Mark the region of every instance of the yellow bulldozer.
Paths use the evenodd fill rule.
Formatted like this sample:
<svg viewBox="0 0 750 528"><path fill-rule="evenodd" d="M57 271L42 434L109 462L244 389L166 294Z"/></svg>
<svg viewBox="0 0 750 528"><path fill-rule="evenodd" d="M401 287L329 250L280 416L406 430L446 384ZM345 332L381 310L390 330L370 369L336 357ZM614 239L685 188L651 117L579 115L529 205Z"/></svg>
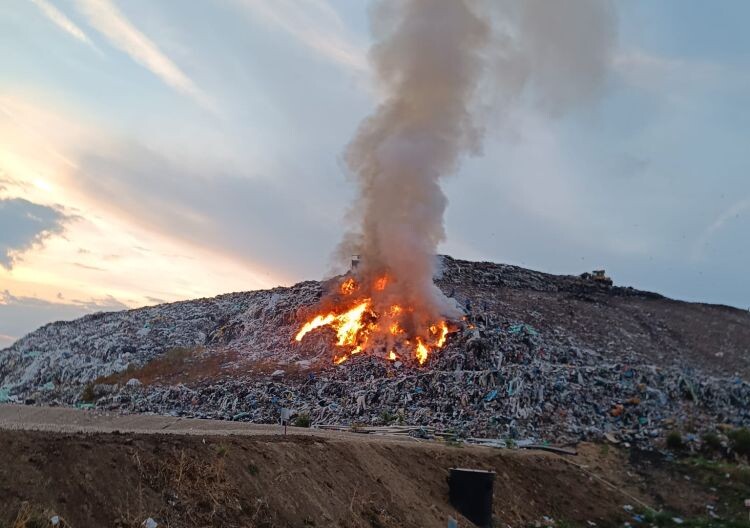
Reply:
<svg viewBox="0 0 750 528"><path fill-rule="evenodd" d="M613 280L605 274L605 270L595 270L591 272L586 272L580 275L581 279L594 281L601 284L608 286L613 286Z"/></svg>

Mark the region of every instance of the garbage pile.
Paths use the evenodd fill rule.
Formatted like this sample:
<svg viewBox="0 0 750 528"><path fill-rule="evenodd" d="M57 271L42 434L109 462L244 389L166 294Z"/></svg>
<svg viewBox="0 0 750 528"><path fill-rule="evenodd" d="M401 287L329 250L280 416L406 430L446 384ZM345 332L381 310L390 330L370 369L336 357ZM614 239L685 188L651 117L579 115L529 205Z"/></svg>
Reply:
<svg viewBox="0 0 750 528"><path fill-rule="evenodd" d="M328 286L311 280L295 286L86 317L74 322L48 325L0 353L0 394L6 401L87 406L126 412L278 423L282 407L309 419L313 425L343 425L351 427L394 425L422 426L426 432L459 437L502 438L510 441L562 443L604 438L649 447L658 445L671 428L696 435L721 425L750 426L750 353L750 315L740 310L675 302L657 295L571 276L554 276L505 265L459 261L445 257L437 284L463 307L466 316L449 336L445 348L430 356L425 366L358 355L340 366L332 365L332 339L323 332L296 345L293 334ZM143 383L136 377L120 384L97 383L104 375L140 366L177 345L201 345L207 354L231 351L236 363L224 365L221 375L175 384ZM271 371L255 367L273 365Z"/></svg>
<svg viewBox="0 0 750 528"><path fill-rule="evenodd" d="M281 407L310 417L312 424L384 425L395 424L420 425L461 438L476 437L561 443L607 438L647 447L655 445L671 428L689 429L695 433L716 429L716 425L750 426L750 385L738 378L719 378L673 368L660 368L621 358L613 362L593 351L576 347L546 347L544 336L531 325L522 323L500 324L470 317L462 330L450 336L450 345L425 368L369 357L359 357L343 365L287 380L280 371L269 377L248 376L190 386L129 386L100 399L96 406L107 409L278 424Z"/></svg>

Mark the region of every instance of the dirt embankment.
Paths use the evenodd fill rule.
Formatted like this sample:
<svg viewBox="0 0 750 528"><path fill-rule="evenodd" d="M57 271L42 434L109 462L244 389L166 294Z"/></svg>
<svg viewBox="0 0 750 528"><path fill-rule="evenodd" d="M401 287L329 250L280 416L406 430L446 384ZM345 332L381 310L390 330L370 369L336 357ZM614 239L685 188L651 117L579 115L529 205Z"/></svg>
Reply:
<svg viewBox="0 0 750 528"><path fill-rule="evenodd" d="M493 509L499 525L523 526L548 516L571 525L586 526L589 520L603 526L618 524L632 515L622 508L627 503L640 510L644 504L663 506L690 516L705 513L705 505L713 501L721 512L721 500L698 480L687 480L666 466L629 460L627 451L591 445L581 446L581 455L566 459L547 453L447 446L438 444L295 435L285 436L219 436L104 433L64 433L0 430L0 523L12 523L23 502L28 502L35 510L62 516L70 526L138 526L150 516L166 526L279 527L422 527L445 526L449 515L458 516L449 504L446 477L451 466L491 469L497 472ZM665 483L680 479L673 492L665 488ZM460 526L471 526L459 515Z"/></svg>
<svg viewBox="0 0 750 528"><path fill-rule="evenodd" d="M176 526L442 526L452 512L447 500L447 467L464 466L497 470L499 475L495 497L498 516L511 521L536 518L539 512L591 520L612 516L606 505L618 502L613 492L592 484L553 456L528 454L503 455L494 451L429 445L332 440L318 437L295 436L209 437L168 435L64 434L20 432L0 432L3 449L0 455L1 493L6 498L1 515L8 519L24 500L58 512L73 526L112 526L118 522L134 527L149 516ZM578 502L569 490L578 489L589 498Z"/></svg>

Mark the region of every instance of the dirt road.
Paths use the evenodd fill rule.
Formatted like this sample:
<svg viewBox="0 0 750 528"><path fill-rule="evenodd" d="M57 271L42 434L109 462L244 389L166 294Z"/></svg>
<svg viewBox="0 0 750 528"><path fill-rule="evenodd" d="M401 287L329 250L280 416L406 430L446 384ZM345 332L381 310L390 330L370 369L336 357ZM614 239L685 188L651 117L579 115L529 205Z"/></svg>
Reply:
<svg viewBox="0 0 750 528"><path fill-rule="evenodd" d="M204 437L209 436L262 436L267 437L300 436L323 438L329 441L356 442L378 442L414 445L419 444L435 444L435 442L402 436L374 436L355 433L308 428L290 427L285 428L280 425L253 424L245 422L238 422L137 414L128 415L95 410L85 410L63 407L41 407L18 405L0 405L0 429L11 430L42 431L61 433L115 433L196 435ZM470 449L487 450L486 448L471 445Z"/></svg>
<svg viewBox="0 0 750 528"><path fill-rule="evenodd" d="M252 424L239 422L145 415L125 415L94 410L83 410L59 407L38 407L18 405L0 405L0 429L48 431L67 433L109 433L113 432L147 434L151 433L213 436L230 435L283 435L284 430L282 426ZM332 434L326 431L303 428L287 427L287 434L311 436L342 436L354 438L362 435L343 433Z"/></svg>

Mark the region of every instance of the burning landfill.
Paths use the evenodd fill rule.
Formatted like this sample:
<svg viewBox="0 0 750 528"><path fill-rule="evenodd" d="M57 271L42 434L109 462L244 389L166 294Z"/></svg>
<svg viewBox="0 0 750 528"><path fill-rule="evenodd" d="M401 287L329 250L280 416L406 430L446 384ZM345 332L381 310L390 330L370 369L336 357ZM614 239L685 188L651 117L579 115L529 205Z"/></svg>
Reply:
<svg viewBox="0 0 750 528"><path fill-rule="evenodd" d="M334 294L323 300L320 312L305 324L296 336L297 342L319 327L329 326L336 332L336 345L342 349L333 361L339 364L359 353L368 353L393 361L398 359L413 360L423 365L431 353L445 345L451 319L457 319L463 314L455 303L451 303L433 283L437 245L444 237L442 218L446 202L438 180L453 171L477 130L469 116L482 68L482 51L489 42L489 28L467 2L414 0L406 2L384 2L374 15L376 24L389 29L378 34L371 54L383 100L375 114L364 121L347 152L347 161L359 185L360 194L352 215L357 219L355 230L347 236L339 249L340 255L359 254L362 260Z"/></svg>
<svg viewBox="0 0 750 528"><path fill-rule="evenodd" d="M520 444L531 441L565 442L609 438L651 448L659 445L670 430L688 430L687 443L700 442L701 432L750 425L750 355L750 314L741 310L676 302L657 295L572 276L555 276L506 265L460 261L444 256L436 283L448 298L460 305L466 315L439 351L434 349L422 366L415 358L384 359L376 353L362 353L338 366L331 364L332 350L349 350L352 346L338 347L336 328L320 328L295 341L309 314L351 277L343 277L324 283L309 281L287 288L241 293L121 312L91 315L75 321L50 324L27 336L0 354L0 401L90 406L115 411L276 423L283 406L317 426L365 427L401 424L412 427L412 434L494 439Z"/></svg>
<svg viewBox="0 0 750 528"><path fill-rule="evenodd" d="M50 324L21 339L0 355L0 400L88 405L97 408L274 423L283 406L308 417L315 426L406 423L426 434L563 442L607 436L653 448L672 427L703 431L750 424L749 320L747 312L678 302L585 277L555 276L497 264L467 262L434 256L445 237L443 217L447 202L440 186L441 179L457 171L462 156L480 151L485 116L509 116L513 103L523 100L555 115L596 95L601 86L615 33L610 3L598 0L558 2L527 0L510 9L510 3L460 0L395 0L378 3L372 13L376 42L370 54L381 104L363 123L345 155L360 192L351 212L352 226L337 250L338 257L362 256L349 272L322 283L310 281L288 288L234 294L110 314L95 314L76 321ZM156 376L148 370L165 356L184 377ZM192 364L202 366L197 375L186 376Z"/></svg>
<svg viewBox="0 0 750 528"><path fill-rule="evenodd" d="M416 360L421 366L427 359L431 350L443 348L449 331L448 323L444 320L434 322L421 320L421 313L412 306L402 306L388 300L394 296L388 292L389 287L398 289L398 284L392 284L388 276L384 275L376 280L368 291L360 292L363 287L352 277L348 277L341 283L335 306L342 306L341 312L332 311L324 315L318 315L306 323L294 337L298 343L310 332L322 327L329 326L335 330L337 339L336 346L345 348L343 352L334 358L334 364L341 364L352 356L366 351L385 359L392 361L410 358Z"/></svg>
<svg viewBox="0 0 750 528"><path fill-rule="evenodd" d="M529 0L518 13L492 3L461 0L413 0L379 2L372 13L376 41L370 55L382 100L375 113L363 122L345 157L360 191L351 215L355 225L337 249L338 257L361 256L359 264L331 295L327 296L295 337L298 342L321 327L330 327L335 333L338 352L333 361L339 365L357 354L368 353L390 360L416 360L421 366L433 352L444 346L449 333L463 317L463 310L433 284L438 243L444 240L443 216L447 202L439 180L455 172L463 155L480 150L483 126L478 114L487 85L508 96L505 104L528 89L543 98L550 88L591 93L601 76L611 36L586 30L576 38L562 38L555 67L545 61L547 24L560 16L572 24L579 9L606 27L611 23L612 13L604 2L577 1L564 8ZM517 43L508 42L507 21L515 21L524 33ZM600 46L595 54L581 48L579 38ZM566 60L576 65L569 75L559 68Z"/></svg>

